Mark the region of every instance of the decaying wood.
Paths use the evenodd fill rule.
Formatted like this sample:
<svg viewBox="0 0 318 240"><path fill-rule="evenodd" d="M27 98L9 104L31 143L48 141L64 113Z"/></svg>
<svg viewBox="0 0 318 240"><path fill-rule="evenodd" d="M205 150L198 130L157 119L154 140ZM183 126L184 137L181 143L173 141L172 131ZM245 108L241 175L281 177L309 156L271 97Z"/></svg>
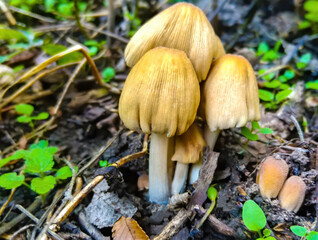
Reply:
<svg viewBox="0 0 318 240"><path fill-rule="evenodd" d="M192 213L192 209L181 209L178 213L164 228L160 234L153 239L154 240L162 240L169 239L177 233L183 226L186 221L191 217Z"/></svg>
<svg viewBox="0 0 318 240"><path fill-rule="evenodd" d="M214 152L207 148L206 147L205 153L206 159L207 160L203 162L201 169L200 168L199 178L195 184L196 186L193 194L190 200L190 206L198 205L202 205L207 198L206 194L207 190L211 183L213 179L214 173L217 166L218 156L219 158L219 153Z"/></svg>
<svg viewBox="0 0 318 240"><path fill-rule="evenodd" d="M184 225L187 220L194 217L196 215L196 211L194 211L194 208L203 204L207 197L206 192L213 179L214 173L217 166L218 156L219 158L219 153L214 152L207 148L206 147L205 155L207 159L203 163L199 174L199 178L197 181L195 190L192 196L191 196L188 209L181 209L175 217L168 223L160 234L153 239L156 240L162 240L169 239L177 233ZM224 230L218 226L224 227L219 220L213 217L213 223L217 225L216 229Z"/></svg>

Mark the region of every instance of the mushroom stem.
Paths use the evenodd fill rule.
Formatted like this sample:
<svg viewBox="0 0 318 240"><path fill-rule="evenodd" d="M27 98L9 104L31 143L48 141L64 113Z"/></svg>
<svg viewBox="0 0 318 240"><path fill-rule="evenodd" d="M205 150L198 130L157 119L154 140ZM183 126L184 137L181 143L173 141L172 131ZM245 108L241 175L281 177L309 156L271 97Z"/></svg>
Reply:
<svg viewBox="0 0 318 240"><path fill-rule="evenodd" d="M218 128L216 131L211 131L207 125L205 125L204 130L204 138L207 144L207 146L211 149L209 150L213 150L219 135L220 131ZM202 164L202 158L200 161L192 165L191 170L190 168L189 184L193 184L197 180L199 176L199 172Z"/></svg>
<svg viewBox="0 0 318 240"><path fill-rule="evenodd" d="M172 183L172 187L171 191L172 195L178 194L184 191L188 174L188 172L189 164L186 164L181 162L177 162L173 180Z"/></svg>
<svg viewBox="0 0 318 240"><path fill-rule="evenodd" d="M169 138L165 135L152 133L151 138L150 152L149 161L149 197L150 201L160 204L166 204L170 196L170 187L171 179L170 175L171 171L169 168L170 164L169 162L172 156L174 146L173 142L174 138Z"/></svg>

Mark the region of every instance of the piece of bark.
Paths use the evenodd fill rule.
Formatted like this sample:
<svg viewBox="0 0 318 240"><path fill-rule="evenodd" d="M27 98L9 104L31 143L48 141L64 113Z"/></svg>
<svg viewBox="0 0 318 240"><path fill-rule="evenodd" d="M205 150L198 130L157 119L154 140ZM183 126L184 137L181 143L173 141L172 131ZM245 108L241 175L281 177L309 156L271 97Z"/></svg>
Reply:
<svg viewBox="0 0 318 240"><path fill-rule="evenodd" d="M193 194L190 200L190 206L200 205L200 206L204 203L207 198L206 192L213 179L214 173L217 166L218 156L219 158L219 153L218 153L212 151L208 148L206 148L205 153L206 159L203 163L201 167L198 180L197 180L195 189Z"/></svg>
<svg viewBox="0 0 318 240"><path fill-rule="evenodd" d="M178 213L164 228L160 234L153 239L154 240L164 240L169 239L177 233L183 226L186 220L190 218L192 214L192 210L182 209L178 212Z"/></svg>

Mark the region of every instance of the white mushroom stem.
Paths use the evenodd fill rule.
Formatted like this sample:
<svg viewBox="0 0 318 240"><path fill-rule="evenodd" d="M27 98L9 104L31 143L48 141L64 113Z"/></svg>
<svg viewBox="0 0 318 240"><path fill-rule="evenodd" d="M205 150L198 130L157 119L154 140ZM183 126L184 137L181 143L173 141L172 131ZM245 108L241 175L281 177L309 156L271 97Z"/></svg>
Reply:
<svg viewBox="0 0 318 240"><path fill-rule="evenodd" d="M220 131L219 129L215 131L211 131L207 125L205 125L204 130L204 138L207 144L208 147L209 145L210 150L213 150L219 135ZM202 162L202 160L200 160L200 161L192 165L191 170L190 168L189 184L193 184L197 180L199 176L199 172L201 168Z"/></svg>
<svg viewBox="0 0 318 240"><path fill-rule="evenodd" d="M166 204L170 196L171 172L170 165L171 167L171 159L174 149L174 143L173 145L174 138L169 138L165 135L152 133L151 138L150 150L149 163L149 197L150 201L160 204Z"/></svg>
<svg viewBox="0 0 318 240"><path fill-rule="evenodd" d="M188 173L189 164L186 164L181 162L177 162L173 180L172 182L172 186L171 191L172 195L178 194L184 191L186 184Z"/></svg>

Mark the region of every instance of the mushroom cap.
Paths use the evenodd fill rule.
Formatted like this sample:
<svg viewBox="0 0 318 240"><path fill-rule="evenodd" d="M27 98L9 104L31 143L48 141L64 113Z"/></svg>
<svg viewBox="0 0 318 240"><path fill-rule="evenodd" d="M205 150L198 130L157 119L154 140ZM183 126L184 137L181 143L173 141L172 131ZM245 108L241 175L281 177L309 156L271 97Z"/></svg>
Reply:
<svg viewBox="0 0 318 240"><path fill-rule="evenodd" d="M261 165L257 177L257 182L259 185L260 191L262 196L268 198L273 198L277 197L287 177L289 168L287 164L284 160L280 159L279 160L269 155Z"/></svg>
<svg viewBox="0 0 318 240"><path fill-rule="evenodd" d="M261 115L260 114L258 91L257 81L252 67L248 61L244 57L236 55L227 54L215 61L208 77L204 84L203 99L203 107L205 104L205 114L208 126L212 132L218 129L225 129L244 126L248 121L259 120Z"/></svg>
<svg viewBox="0 0 318 240"><path fill-rule="evenodd" d="M201 9L189 3L177 3L156 15L141 27L130 40L125 50L125 58L127 65L131 67L135 65L142 56L151 49L160 46L177 49L184 51L191 61L197 74L199 81L206 79L209 70L214 56L215 57L217 45L216 38L213 28Z"/></svg>
<svg viewBox="0 0 318 240"><path fill-rule="evenodd" d="M171 160L181 162L186 164L195 163L199 161L202 154L203 149L206 144L206 143L198 127L194 122L186 132L179 136L176 136L175 151L174 155L173 155Z"/></svg>
<svg viewBox="0 0 318 240"><path fill-rule="evenodd" d="M280 193L279 194L279 199L281 207L289 211L293 211L297 212L301 206L303 202L305 195L306 189L306 185L300 176L291 176L286 180Z"/></svg>
<svg viewBox="0 0 318 240"><path fill-rule="evenodd" d="M224 47L219 37L217 35L216 37L216 45L217 43L216 47L217 45L216 49L215 58L219 58L225 55L226 54L225 51Z"/></svg>
<svg viewBox="0 0 318 240"><path fill-rule="evenodd" d="M167 134L168 137L184 133L194 121L200 98L200 94L199 83L192 65L184 52L179 50L159 47L147 52L132 69L127 78L119 101L119 114L126 127L133 130L141 129L145 133Z"/></svg>

